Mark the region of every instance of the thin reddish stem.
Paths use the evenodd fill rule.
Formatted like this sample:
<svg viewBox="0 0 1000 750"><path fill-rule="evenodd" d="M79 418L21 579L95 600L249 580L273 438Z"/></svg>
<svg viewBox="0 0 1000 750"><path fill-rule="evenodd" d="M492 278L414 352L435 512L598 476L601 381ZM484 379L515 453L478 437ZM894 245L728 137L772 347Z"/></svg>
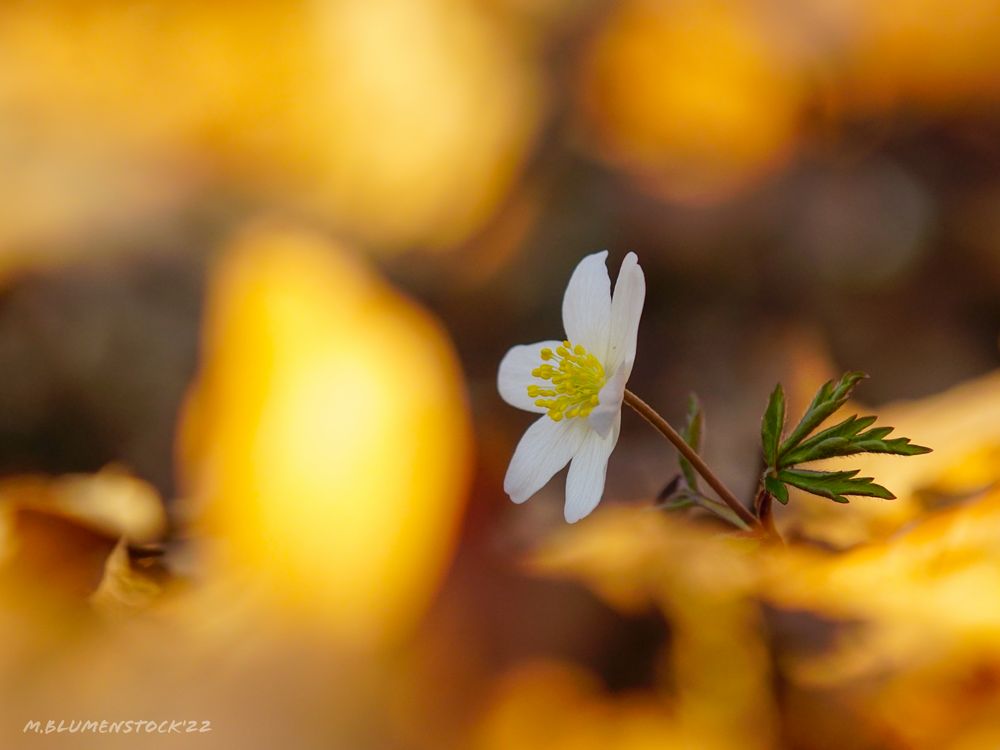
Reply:
<svg viewBox="0 0 1000 750"><path fill-rule="evenodd" d="M694 450L670 424L651 407L634 393L626 389L624 393L624 402L634 410L671 442L731 510L751 527L761 528L761 521L750 512L711 470Z"/></svg>

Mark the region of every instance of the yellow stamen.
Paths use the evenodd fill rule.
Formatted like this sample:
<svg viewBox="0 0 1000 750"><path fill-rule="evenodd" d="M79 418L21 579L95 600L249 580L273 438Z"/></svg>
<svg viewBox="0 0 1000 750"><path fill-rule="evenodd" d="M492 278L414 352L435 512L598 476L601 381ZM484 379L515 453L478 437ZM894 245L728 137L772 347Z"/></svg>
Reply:
<svg viewBox="0 0 1000 750"><path fill-rule="evenodd" d="M543 363L531 372L534 377L551 382L552 387L548 388L535 384L527 386L528 397L535 399L536 405L547 410L548 416L558 422L564 418L587 417L599 402L599 393L606 381L605 370L596 357L579 344L574 345L568 340L562 342L554 351L547 347L541 350L540 355Z"/></svg>

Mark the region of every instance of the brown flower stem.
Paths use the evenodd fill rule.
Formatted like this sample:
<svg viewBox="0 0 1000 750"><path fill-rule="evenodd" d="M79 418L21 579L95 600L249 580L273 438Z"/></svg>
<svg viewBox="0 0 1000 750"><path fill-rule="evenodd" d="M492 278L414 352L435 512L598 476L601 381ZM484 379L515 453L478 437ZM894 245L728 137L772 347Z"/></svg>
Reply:
<svg viewBox="0 0 1000 750"><path fill-rule="evenodd" d="M776 527L772 510L773 497L762 485L759 490L754 502L754 510L764 530L775 540L781 541L781 537Z"/></svg>
<svg viewBox="0 0 1000 750"><path fill-rule="evenodd" d="M628 405L671 442L734 513L752 528L761 528L761 523L736 497L711 470L700 457L670 425L667 421L637 395L626 389L624 393L624 402Z"/></svg>

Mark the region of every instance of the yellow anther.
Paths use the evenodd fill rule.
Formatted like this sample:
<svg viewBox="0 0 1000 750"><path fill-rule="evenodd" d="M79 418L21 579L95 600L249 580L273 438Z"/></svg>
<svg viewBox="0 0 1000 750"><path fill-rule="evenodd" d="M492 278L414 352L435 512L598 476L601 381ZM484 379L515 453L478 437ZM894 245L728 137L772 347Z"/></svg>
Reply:
<svg viewBox="0 0 1000 750"><path fill-rule="evenodd" d="M588 416L599 403L599 393L606 381L604 369L598 359L583 346L566 340L553 351L548 347L541 349L540 356L544 363L552 360L553 364L542 364L532 370L532 376L551 382L551 389L535 384L527 386L528 396L555 421Z"/></svg>

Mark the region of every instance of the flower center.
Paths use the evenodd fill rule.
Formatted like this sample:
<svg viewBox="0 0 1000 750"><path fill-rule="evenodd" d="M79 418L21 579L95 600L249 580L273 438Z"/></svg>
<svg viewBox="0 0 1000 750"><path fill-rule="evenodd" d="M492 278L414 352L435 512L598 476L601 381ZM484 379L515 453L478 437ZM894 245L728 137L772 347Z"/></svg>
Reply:
<svg viewBox="0 0 1000 750"><path fill-rule="evenodd" d="M598 359L581 345L573 345L567 339L554 351L547 347L540 350L543 364L531 371L533 376L551 382L551 387L532 385L527 386L528 397L535 399L536 405L547 410L548 417L558 422L564 418L587 417L599 402L598 394L606 381L605 371Z"/></svg>

